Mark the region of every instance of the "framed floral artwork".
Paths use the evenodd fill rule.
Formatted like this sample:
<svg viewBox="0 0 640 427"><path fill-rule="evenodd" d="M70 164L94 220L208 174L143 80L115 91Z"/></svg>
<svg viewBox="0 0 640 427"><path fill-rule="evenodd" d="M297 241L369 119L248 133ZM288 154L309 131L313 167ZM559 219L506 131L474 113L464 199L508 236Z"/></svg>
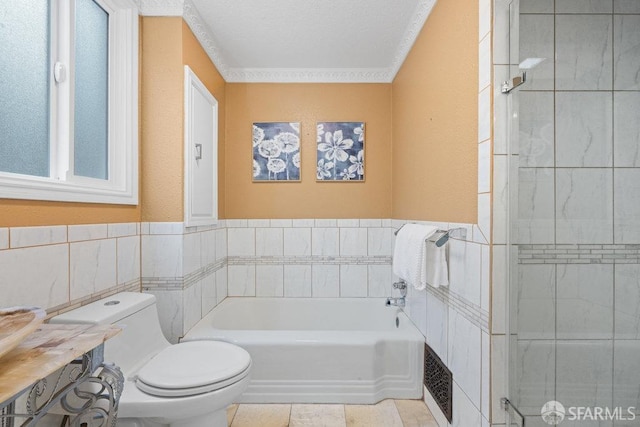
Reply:
<svg viewBox="0 0 640 427"><path fill-rule="evenodd" d="M364 181L365 175L364 150L365 136L364 131L366 123L360 122L317 122L317 181Z"/></svg>
<svg viewBox="0 0 640 427"><path fill-rule="evenodd" d="M300 181L300 123L280 122L265 122L261 123L253 123L252 137L253 141L253 182L272 181Z"/></svg>

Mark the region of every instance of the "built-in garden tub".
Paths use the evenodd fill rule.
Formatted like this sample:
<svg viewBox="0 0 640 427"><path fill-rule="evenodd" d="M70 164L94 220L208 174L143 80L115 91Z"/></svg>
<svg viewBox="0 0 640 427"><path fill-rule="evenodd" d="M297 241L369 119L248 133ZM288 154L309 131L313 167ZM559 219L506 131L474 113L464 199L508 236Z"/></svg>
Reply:
<svg viewBox="0 0 640 427"><path fill-rule="evenodd" d="M253 365L250 384L240 400L244 403L346 403L371 404L386 398L414 399L422 397L424 338L404 313L396 307L386 307L384 299L362 298L234 298L226 299L189 331L183 340L220 340L236 344L244 348L251 354Z"/></svg>

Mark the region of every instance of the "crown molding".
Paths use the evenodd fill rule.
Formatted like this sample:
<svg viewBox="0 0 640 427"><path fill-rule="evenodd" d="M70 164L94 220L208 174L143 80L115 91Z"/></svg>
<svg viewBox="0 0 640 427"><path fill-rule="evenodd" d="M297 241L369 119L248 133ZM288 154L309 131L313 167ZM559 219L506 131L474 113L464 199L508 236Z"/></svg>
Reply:
<svg viewBox="0 0 640 427"><path fill-rule="evenodd" d="M139 10L139 14L143 16L183 16L184 0L135 0Z"/></svg>
<svg viewBox="0 0 640 427"><path fill-rule="evenodd" d="M408 55L429 16L437 0L420 0L416 7L411 24L407 28L398 48L396 54L390 67L391 80L392 82Z"/></svg>
<svg viewBox="0 0 640 427"><path fill-rule="evenodd" d="M313 69L291 68L271 68L267 69L259 68L233 68L228 70L227 76L226 80L231 83L344 83L390 83L393 77L388 69L379 68L373 69L325 69L321 68Z"/></svg>
<svg viewBox="0 0 640 427"><path fill-rule="evenodd" d="M435 4L436 0L419 0L411 22L401 41L393 61L389 68L333 69L319 68L315 69L289 68L285 69L273 68L230 68L221 48L216 43L209 29L191 0L135 0L141 16L182 16L226 82L235 83L382 83L391 83L404 62Z"/></svg>

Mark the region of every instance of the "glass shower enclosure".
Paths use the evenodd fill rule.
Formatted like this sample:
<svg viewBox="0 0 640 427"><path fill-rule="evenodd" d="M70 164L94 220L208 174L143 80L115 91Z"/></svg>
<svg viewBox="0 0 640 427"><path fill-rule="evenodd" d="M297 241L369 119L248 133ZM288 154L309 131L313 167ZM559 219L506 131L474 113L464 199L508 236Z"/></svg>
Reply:
<svg viewBox="0 0 640 427"><path fill-rule="evenodd" d="M509 98L507 115L508 127L509 212L508 253L508 399L512 404L506 425L547 426L640 426L640 0L513 0L511 18L511 65L511 77L504 89Z"/></svg>

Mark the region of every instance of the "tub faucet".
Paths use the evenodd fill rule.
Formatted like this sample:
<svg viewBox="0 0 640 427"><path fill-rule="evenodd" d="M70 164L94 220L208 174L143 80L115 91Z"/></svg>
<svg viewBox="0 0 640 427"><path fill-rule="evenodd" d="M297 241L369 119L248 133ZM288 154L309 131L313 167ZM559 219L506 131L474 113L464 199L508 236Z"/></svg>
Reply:
<svg viewBox="0 0 640 427"><path fill-rule="evenodd" d="M391 297L386 299L386 301L385 305L388 306L397 306L403 308L405 307L405 297L395 298L391 298Z"/></svg>

